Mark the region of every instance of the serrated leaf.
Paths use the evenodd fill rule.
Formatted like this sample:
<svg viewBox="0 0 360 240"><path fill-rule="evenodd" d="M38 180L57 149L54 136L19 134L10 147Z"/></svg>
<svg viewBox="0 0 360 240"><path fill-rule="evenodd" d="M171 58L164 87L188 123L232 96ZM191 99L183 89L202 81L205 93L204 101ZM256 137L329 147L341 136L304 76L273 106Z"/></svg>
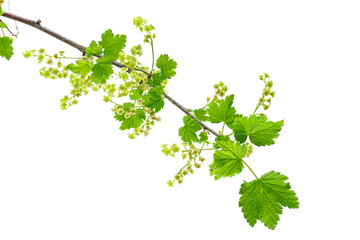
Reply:
<svg viewBox="0 0 360 240"><path fill-rule="evenodd" d="M212 164L210 164L210 175L214 175L216 180L222 177L231 177L241 172L243 168L242 158L245 157L247 149L246 145L240 145L239 143L231 142L232 141L227 142L219 141L218 144L222 150L216 150L213 156L214 160Z"/></svg>
<svg viewBox="0 0 360 240"><path fill-rule="evenodd" d="M96 61L97 63L93 65L92 71L94 78L94 82L97 83L103 84L107 82L105 81L110 77L113 72L112 65L112 60L111 58L103 57L105 58L100 58Z"/></svg>
<svg viewBox="0 0 360 240"><path fill-rule="evenodd" d="M194 114L197 119L203 122L208 121L207 110L203 109L196 109L195 111L194 109Z"/></svg>
<svg viewBox="0 0 360 240"><path fill-rule="evenodd" d="M260 220L267 227L274 230L279 220L279 216L282 212L282 207L295 208L299 208L299 202L294 191L290 190L290 184L285 182L288 178L284 175L278 172L270 171L259 178L249 183L245 181L241 186L240 191L241 196L239 202L239 207L241 207L245 218L252 227L256 224L257 220Z"/></svg>
<svg viewBox="0 0 360 240"><path fill-rule="evenodd" d="M279 135L278 131L281 131L284 122L283 120L276 122L267 121L267 116L261 116L251 115L249 118L245 116L237 117L232 124L232 128L234 132L235 139L241 143L245 142L248 136L251 142L257 146L262 146L271 145L275 143L273 139L277 138Z"/></svg>
<svg viewBox="0 0 360 240"><path fill-rule="evenodd" d="M163 108L165 103L163 99L163 95L164 89L162 86L156 86L158 87L151 88L147 94L143 96L144 102L145 100L144 104L145 106L152 109L156 112L158 112Z"/></svg>
<svg viewBox="0 0 360 240"><path fill-rule="evenodd" d="M13 40L11 38L4 36L6 37L0 37L0 56L4 57L8 60L10 60L10 59L13 54L13 49L12 44Z"/></svg>
<svg viewBox="0 0 360 240"><path fill-rule="evenodd" d="M215 143L214 141L213 146L216 149L220 149L220 147L219 142L223 141L224 142L228 142L230 141L230 137L228 136L219 135L219 137L218 135L215 139Z"/></svg>
<svg viewBox="0 0 360 240"><path fill-rule="evenodd" d="M119 121L122 121L122 123L120 127L120 130L124 130L133 128L137 128L140 127L146 118L146 115L144 110L142 109L137 109L135 114L129 117L130 118L125 118L125 113L121 115L117 114L115 114L114 118Z"/></svg>
<svg viewBox="0 0 360 240"><path fill-rule="evenodd" d="M67 68L73 72L82 76L85 76L91 72L92 68L90 62L82 60L78 60L77 62L76 60L76 64L72 63L72 64L67 65Z"/></svg>
<svg viewBox="0 0 360 240"><path fill-rule="evenodd" d="M202 143L208 140L208 134L204 131L200 133L199 136L199 142Z"/></svg>
<svg viewBox="0 0 360 240"><path fill-rule="evenodd" d="M160 72L153 74L151 78L148 80L148 84L151 86L160 86L163 81L165 80L162 76Z"/></svg>
<svg viewBox="0 0 360 240"><path fill-rule="evenodd" d="M184 126L180 127L178 131L179 135L182 140L182 141L190 143L199 141L197 136L196 132L202 129L201 125L194 119L191 116L187 115L183 117L183 120Z"/></svg>
<svg viewBox="0 0 360 240"><path fill-rule="evenodd" d="M93 40L90 44L90 46L86 48L86 51L87 55L92 56L94 54L98 55L102 54L102 52L103 46L100 44L94 41Z"/></svg>
<svg viewBox="0 0 360 240"><path fill-rule="evenodd" d="M236 111L234 107L232 107L233 102L234 98L234 95L230 95L223 99L218 102L220 103L218 103L214 101L210 102L208 108L207 112L209 116L208 119L210 122L215 123L225 122L226 124L231 123L233 122L235 117Z"/></svg>
<svg viewBox="0 0 360 240"><path fill-rule="evenodd" d="M130 97L130 100L137 100L141 98L142 96L143 90L141 89L136 89L133 91L132 92L129 97Z"/></svg>
<svg viewBox="0 0 360 240"><path fill-rule="evenodd" d="M175 70L177 66L177 64L173 59L169 59L169 56L166 54L161 54L157 60L156 65L161 71L160 73L163 79L169 79L174 76L175 76L176 72Z"/></svg>
<svg viewBox="0 0 360 240"><path fill-rule="evenodd" d="M120 51L124 49L125 47L126 40L126 36L124 35L114 35L111 29L108 29L102 34L101 39L102 37L101 43L104 48L103 52L105 57L108 57L114 59L112 60L116 60L119 56Z"/></svg>

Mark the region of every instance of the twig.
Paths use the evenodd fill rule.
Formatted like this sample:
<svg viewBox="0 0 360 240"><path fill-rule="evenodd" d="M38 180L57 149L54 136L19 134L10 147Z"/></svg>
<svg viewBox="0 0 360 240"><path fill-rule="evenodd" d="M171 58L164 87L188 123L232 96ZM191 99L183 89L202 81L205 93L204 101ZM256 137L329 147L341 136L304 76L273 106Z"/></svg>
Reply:
<svg viewBox="0 0 360 240"><path fill-rule="evenodd" d="M47 28L42 26L40 20L35 21L24 18L11 13L5 12L4 12L2 16L21 22L37 29L48 34L57 39L77 49L84 54L86 53L85 47L59 34ZM164 95L166 99L167 99L173 104L186 114L190 116L198 122L203 128L203 129L207 130L216 136L220 135L215 131L210 128L202 122L199 120L193 115L184 107L175 100L165 93ZM125 67L128 68L130 72L132 70L124 64L114 61L113 60L113 65L123 69ZM134 70L143 72L149 75L150 77L150 74L142 70L138 69L132 69ZM99 55L93 55L99 58L103 56Z"/></svg>

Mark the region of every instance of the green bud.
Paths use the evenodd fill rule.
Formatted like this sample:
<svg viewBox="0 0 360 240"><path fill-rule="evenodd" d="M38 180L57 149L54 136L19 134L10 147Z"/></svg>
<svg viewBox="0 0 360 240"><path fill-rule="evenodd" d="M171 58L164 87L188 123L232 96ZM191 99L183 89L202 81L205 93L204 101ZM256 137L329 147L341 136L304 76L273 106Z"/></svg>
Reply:
<svg viewBox="0 0 360 240"><path fill-rule="evenodd" d="M175 178L176 180L180 180L181 178L182 177L178 174L174 176L176 177Z"/></svg>

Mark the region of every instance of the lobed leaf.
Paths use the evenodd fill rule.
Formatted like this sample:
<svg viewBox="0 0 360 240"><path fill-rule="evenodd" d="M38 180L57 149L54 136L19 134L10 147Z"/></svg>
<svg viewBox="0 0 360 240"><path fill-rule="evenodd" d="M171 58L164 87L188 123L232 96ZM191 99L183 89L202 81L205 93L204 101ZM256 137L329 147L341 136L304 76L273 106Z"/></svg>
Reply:
<svg viewBox="0 0 360 240"><path fill-rule="evenodd" d="M213 155L214 160L212 164L210 164L210 175L214 175L216 180L222 177L230 177L234 176L242 171L243 165L242 158L244 158L246 154L247 149L246 145L241 145L237 143L229 141L228 142L220 141L217 143L222 150L216 150Z"/></svg>
<svg viewBox="0 0 360 240"><path fill-rule="evenodd" d="M12 42L14 41L10 38L5 36L4 37L0 37L0 56L4 57L8 60L10 60L11 56L14 54L13 51Z"/></svg>
<svg viewBox="0 0 360 240"><path fill-rule="evenodd" d="M260 220L267 227L274 230L279 220L279 216L282 212L282 207L295 208L299 208L299 202L294 191L290 190L290 184L285 182L288 178L284 175L278 172L270 171L262 176L258 179L250 182L249 183L245 181L241 186L240 191L241 196L239 202L239 207L241 207L245 218L252 227L256 224L257 220Z"/></svg>
<svg viewBox="0 0 360 240"><path fill-rule="evenodd" d="M273 139L278 137L284 122L283 120L277 122L267 121L267 116L260 116L252 115L249 117L244 116L240 117L237 117L232 124L232 128L234 132L235 139L243 144L245 142L248 136L251 142L257 146L262 146L271 145L275 143Z"/></svg>
<svg viewBox="0 0 360 240"><path fill-rule="evenodd" d="M230 95L223 99L218 102L213 101L209 103L209 106L207 112L209 116L208 118L210 122L214 123L218 123L223 122L227 124L233 122L235 117L236 111L234 107L232 107L233 102L234 98L234 95Z"/></svg>
<svg viewBox="0 0 360 240"><path fill-rule="evenodd" d="M197 131L201 130L202 128L200 124L194 119L191 116L187 115L183 117L183 120L184 126L179 128L178 132L179 134L179 135L184 142L192 143L193 142L198 142L199 140L197 135Z"/></svg>
<svg viewBox="0 0 360 240"><path fill-rule="evenodd" d="M161 54L157 60L156 65L161 71L160 73L163 79L169 79L174 76L175 76L176 72L175 70L177 66L177 64L173 59L169 59L169 56L166 54Z"/></svg>

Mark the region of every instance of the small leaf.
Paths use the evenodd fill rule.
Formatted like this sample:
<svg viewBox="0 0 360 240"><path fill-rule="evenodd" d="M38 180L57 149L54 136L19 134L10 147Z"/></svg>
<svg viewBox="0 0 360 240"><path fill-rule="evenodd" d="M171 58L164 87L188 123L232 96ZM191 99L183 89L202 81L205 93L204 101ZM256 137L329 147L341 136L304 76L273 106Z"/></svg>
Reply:
<svg viewBox="0 0 360 240"><path fill-rule="evenodd" d="M145 106L149 108L154 109L155 112L159 112L164 106L165 102L164 103L163 96L164 88L161 86L156 86L158 87L151 88L147 94L143 96Z"/></svg>
<svg viewBox="0 0 360 240"><path fill-rule="evenodd" d="M98 44L97 42L93 41L90 44L90 46L86 48L86 51L87 55L92 56L94 54L98 55L102 54L102 52L103 46Z"/></svg>
<svg viewBox="0 0 360 240"><path fill-rule="evenodd" d="M0 56L4 57L8 60L10 60L10 59L13 54L13 49L12 44L13 40L11 38L4 36L6 37L0 37Z"/></svg>
<svg viewBox="0 0 360 240"><path fill-rule="evenodd" d="M248 136L251 142L257 146L262 146L271 145L275 143L273 139L277 138L279 135L278 131L281 131L284 122L283 120L276 122L267 121L267 116L261 116L251 115L249 118L245 116L237 117L232 124L232 128L234 132L235 139L241 143L245 142Z"/></svg>
<svg viewBox="0 0 360 240"><path fill-rule="evenodd" d="M125 118L125 113L121 115L120 115L116 113L114 117L115 117L116 120L121 121L122 121L122 123L120 127L120 130L124 130L133 128L137 128L140 127L146 118L146 115L144 110L142 109L137 109L135 114L129 117L130 118Z"/></svg>
<svg viewBox="0 0 360 240"><path fill-rule="evenodd" d="M86 76L87 74L91 72L92 69L91 66L90 62L82 60L78 60L77 62L76 60L76 64L72 63L72 64L67 65L67 68L73 72L82 76Z"/></svg>
<svg viewBox="0 0 360 240"><path fill-rule="evenodd" d="M107 82L105 81L110 77L113 72L112 65L112 60L111 58L103 57L105 58L100 58L96 61L97 63L93 65L92 71L94 78L94 82L97 83L103 84Z"/></svg>
<svg viewBox="0 0 360 240"><path fill-rule="evenodd" d="M151 78L149 79L148 84L151 86L160 86L163 81L165 80L162 76L160 72L153 74Z"/></svg>
<svg viewBox="0 0 360 240"><path fill-rule="evenodd" d="M119 56L120 51L124 49L125 47L126 40L126 36L124 35L114 35L111 29L108 29L103 33L101 37L102 39L100 43L101 43L104 48L104 56L107 57L111 58L115 61Z"/></svg>
<svg viewBox="0 0 360 240"><path fill-rule="evenodd" d="M212 164L210 164L210 175L214 175L216 180L222 177L231 177L241 172L243 168L242 158L245 157L247 149L246 145L240 145L239 143L218 141L218 144L221 148L221 150L216 150L213 156L214 160Z"/></svg>
<svg viewBox="0 0 360 240"><path fill-rule="evenodd" d="M183 117L183 120L184 126L179 128L178 132L180 137L181 137L182 141L190 143L199 141L197 136L196 132L202 129L201 125L194 119L191 116L187 115Z"/></svg>
<svg viewBox="0 0 360 240"><path fill-rule="evenodd" d="M203 109L198 109L194 110L195 117L199 120L203 122L208 121L207 110Z"/></svg>
<svg viewBox="0 0 360 240"><path fill-rule="evenodd" d="M210 102L209 107L207 111L209 118L208 118L210 122L215 123L225 122L226 124L231 123L233 122L235 117L236 111L234 107L232 107L233 102L234 98L234 95L230 95L223 99L218 102L220 103L218 103L214 101Z"/></svg>
<svg viewBox="0 0 360 240"><path fill-rule="evenodd" d="M130 95L130 100L137 100L141 98L142 96L143 90L141 89L135 89Z"/></svg>
<svg viewBox="0 0 360 240"><path fill-rule="evenodd" d="M161 54L157 60L156 65L161 71L161 74L162 78L166 79L170 79L171 77L175 76L176 73L175 70L177 66L177 64L173 59L169 59L169 56L166 54Z"/></svg>

